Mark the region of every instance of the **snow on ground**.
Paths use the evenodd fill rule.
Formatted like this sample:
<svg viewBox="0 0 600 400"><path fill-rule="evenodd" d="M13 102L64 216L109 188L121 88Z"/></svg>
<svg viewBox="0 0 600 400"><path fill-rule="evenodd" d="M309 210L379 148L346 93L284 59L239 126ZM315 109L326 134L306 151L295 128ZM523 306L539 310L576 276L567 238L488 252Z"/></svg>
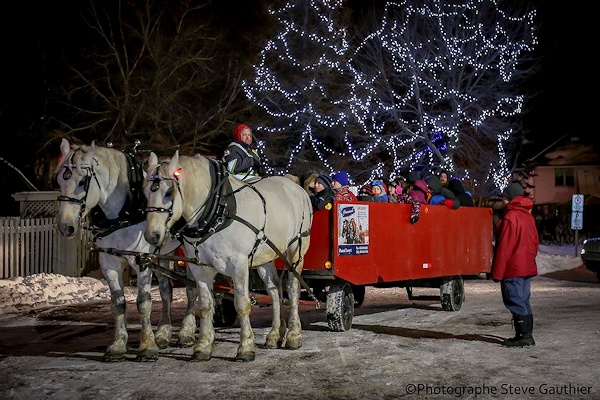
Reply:
<svg viewBox="0 0 600 400"><path fill-rule="evenodd" d="M104 280L100 280L90 277L68 277L63 275L42 273L28 276L0 280L0 315L9 313L20 312L52 306L82 303L94 300L105 300L110 299L110 292L108 286ZM554 246L540 245L538 255L536 259L538 266L538 273L541 275L556 271L573 269L578 267L582 264L580 256L573 245ZM136 291L132 290L131 293L134 297Z"/></svg>

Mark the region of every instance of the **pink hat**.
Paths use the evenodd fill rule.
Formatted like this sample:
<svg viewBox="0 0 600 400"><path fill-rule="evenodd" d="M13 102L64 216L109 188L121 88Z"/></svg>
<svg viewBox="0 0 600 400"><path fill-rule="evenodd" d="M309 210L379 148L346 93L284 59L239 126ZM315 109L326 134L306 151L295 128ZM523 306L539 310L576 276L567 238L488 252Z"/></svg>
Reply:
<svg viewBox="0 0 600 400"><path fill-rule="evenodd" d="M233 133L233 139L239 141L241 141L241 132L245 129L249 129L251 132L251 128L247 125L243 124L238 124L234 130Z"/></svg>

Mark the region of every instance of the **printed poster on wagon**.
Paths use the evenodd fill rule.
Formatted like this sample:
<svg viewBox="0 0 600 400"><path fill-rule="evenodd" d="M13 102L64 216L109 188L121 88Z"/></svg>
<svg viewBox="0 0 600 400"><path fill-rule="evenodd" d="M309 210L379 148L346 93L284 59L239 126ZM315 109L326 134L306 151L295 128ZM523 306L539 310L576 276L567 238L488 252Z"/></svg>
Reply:
<svg viewBox="0 0 600 400"><path fill-rule="evenodd" d="M338 254L339 256L368 254L369 246L369 205L361 205L343 204L338 207Z"/></svg>

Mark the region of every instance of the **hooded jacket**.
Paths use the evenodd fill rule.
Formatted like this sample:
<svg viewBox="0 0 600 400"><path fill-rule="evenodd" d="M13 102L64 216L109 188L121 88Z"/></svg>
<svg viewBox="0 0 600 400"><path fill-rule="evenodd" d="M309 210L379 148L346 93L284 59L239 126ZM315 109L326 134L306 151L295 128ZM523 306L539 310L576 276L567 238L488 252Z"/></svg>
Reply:
<svg viewBox="0 0 600 400"><path fill-rule="evenodd" d="M448 189L453 192L453 193L459 201L461 206L472 207L473 203L472 197L466 192L460 180L456 179L451 179L448 183Z"/></svg>
<svg viewBox="0 0 600 400"><path fill-rule="evenodd" d="M413 184L413 188L407 194L411 197L416 200L421 204L427 204L427 193L428 189L427 184L424 180L418 179Z"/></svg>
<svg viewBox="0 0 600 400"><path fill-rule="evenodd" d="M430 205L435 203L432 201L434 198L439 199L444 202L444 204L454 209L460 208L460 201L456 197L453 192L446 188L442 186L438 176L430 176L426 181L428 185L432 192L432 198L430 201ZM439 200L435 204L440 204Z"/></svg>
<svg viewBox="0 0 600 400"><path fill-rule="evenodd" d="M534 217L532 216L533 202L529 197L519 195L509 202L503 215L499 220L496 227L497 237L492 266L492 279L496 281L509 278L534 276L538 273L535 259L538 251L539 239Z"/></svg>

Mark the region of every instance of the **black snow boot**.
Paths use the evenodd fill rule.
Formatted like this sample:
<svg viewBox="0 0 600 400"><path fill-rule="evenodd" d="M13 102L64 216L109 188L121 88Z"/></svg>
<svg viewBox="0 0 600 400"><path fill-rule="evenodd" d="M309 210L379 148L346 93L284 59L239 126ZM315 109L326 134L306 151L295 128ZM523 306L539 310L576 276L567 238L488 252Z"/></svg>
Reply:
<svg viewBox="0 0 600 400"><path fill-rule="evenodd" d="M513 320L516 334L514 338L506 339L502 344L509 347L530 347L536 345L532 335L533 327L533 315L529 315L521 316L514 316Z"/></svg>

